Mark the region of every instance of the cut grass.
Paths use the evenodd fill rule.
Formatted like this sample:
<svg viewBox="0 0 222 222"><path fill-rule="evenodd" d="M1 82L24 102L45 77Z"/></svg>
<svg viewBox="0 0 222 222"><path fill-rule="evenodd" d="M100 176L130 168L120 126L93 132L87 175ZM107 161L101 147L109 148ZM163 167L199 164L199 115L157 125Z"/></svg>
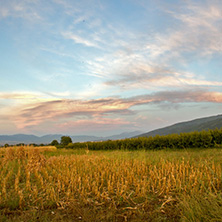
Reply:
<svg viewBox="0 0 222 222"><path fill-rule="evenodd" d="M199 149L147 151L107 151L67 150L62 149L58 150L26 149L5 149L0 158L0 221L136 221L222 221L222 175L221 171L222 159L222 149Z"/></svg>

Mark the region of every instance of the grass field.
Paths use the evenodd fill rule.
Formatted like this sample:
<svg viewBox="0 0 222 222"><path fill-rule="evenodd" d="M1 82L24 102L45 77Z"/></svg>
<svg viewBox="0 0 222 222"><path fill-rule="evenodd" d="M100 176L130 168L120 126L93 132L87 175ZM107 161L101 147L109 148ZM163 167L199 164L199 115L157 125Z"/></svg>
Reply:
<svg viewBox="0 0 222 222"><path fill-rule="evenodd" d="M55 149L54 147L37 148L29 147L18 147L14 148L0 149L0 221L196 221L222 221L222 149L197 149L146 151L100 151Z"/></svg>

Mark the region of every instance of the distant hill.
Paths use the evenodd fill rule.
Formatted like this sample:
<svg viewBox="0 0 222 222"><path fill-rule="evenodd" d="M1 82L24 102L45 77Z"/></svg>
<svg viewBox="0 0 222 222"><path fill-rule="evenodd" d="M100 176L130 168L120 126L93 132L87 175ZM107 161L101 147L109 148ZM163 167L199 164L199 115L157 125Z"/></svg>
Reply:
<svg viewBox="0 0 222 222"><path fill-rule="evenodd" d="M222 126L222 115L216 115L218 116L214 116L203 118L195 119L190 121L182 122L166 127L154 130L147 133L141 134L135 137L146 137L158 135L181 134L180 133L186 132L199 131L205 130L218 128L219 130Z"/></svg>
<svg viewBox="0 0 222 222"><path fill-rule="evenodd" d="M52 134L41 136L39 138L39 136L23 134L16 134L14 135L0 135L0 145L3 145L7 143L11 145L13 145L21 143L29 144L33 143L38 144L48 144L52 142L53 140L57 140L59 143L62 136L62 134ZM113 140L129 138L137 135L143 132L139 131L135 131L133 132L127 132L120 134L104 137L91 136L87 135L81 135L69 136L71 137L73 142L79 142L94 141L98 141Z"/></svg>

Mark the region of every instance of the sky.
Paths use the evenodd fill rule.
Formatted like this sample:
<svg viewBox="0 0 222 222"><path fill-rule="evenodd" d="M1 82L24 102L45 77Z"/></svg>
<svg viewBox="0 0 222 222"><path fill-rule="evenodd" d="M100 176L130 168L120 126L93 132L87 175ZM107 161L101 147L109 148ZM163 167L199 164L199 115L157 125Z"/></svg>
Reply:
<svg viewBox="0 0 222 222"><path fill-rule="evenodd" d="M220 0L97 0L0 0L0 134L13 134L20 133L40 135L49 134L86 135L105 136L138 130L144 132L180 122L208 116L222 114L222 4Z"/></svg>

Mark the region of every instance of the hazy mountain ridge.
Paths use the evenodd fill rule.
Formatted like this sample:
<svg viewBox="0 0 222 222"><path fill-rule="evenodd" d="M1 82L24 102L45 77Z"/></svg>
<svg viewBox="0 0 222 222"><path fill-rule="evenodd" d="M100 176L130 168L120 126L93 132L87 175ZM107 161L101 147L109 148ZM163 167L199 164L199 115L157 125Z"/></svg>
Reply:
<svg viewBox="0 0 222 222"><path fill-rule="evenodd" d="M122 139L136 137L146 137L158 135L167 135L176 133L177 134L185 132L199 131L218 128L219 130L222 126L222 114L203 118L194 119L194 120L177 123L166 127L150 131L151 132L141 134L140 131L129 132L125 132L120 134L104 137L93 136L85 135L78 135L70 136L73 142L99 141L112 140ZM41 136L30 135L24 134L16 134L14 135L0 135L0 145L4 145L6 143L12 144L12 145L20 143L31 144L29 143L44 144L48 144L55 140L59 142L63 134L52 134Z"/></svg>
<svg viewBox="0 0 222 222"><path fill-rule="evenodd" d="M22 143L29 144L34 143L39 144L43 143L44 144L48 144L52 142L54 140L58 140L56 141L60 142L61 137L65 135L61 134L52 134L41 136L30 135L24 134L16 134L12 135L0 135L0 144L3 145L6 143L13 145L15 144ZM128 138L133 137L141 133L141 131L135 131L133 132L125 132L120 134L108 136L106 137L101 137L85 135L81 135L69 136L71 137L73 142L79 142L94 141L109 140L114 140Z"/></svg>
<svg viewBox="0 0 222 222"><path fill-rule="evenodd" d="M154 130L151 131L137 136L135 137L146 137L158 135L162 135L177 134L195 131L199 131L213 129L218 128L219 130L222 126L222 115L216 115L218 116L213 116L202 118L194 119L194 120L177 123L166 127Z"/></svg>

